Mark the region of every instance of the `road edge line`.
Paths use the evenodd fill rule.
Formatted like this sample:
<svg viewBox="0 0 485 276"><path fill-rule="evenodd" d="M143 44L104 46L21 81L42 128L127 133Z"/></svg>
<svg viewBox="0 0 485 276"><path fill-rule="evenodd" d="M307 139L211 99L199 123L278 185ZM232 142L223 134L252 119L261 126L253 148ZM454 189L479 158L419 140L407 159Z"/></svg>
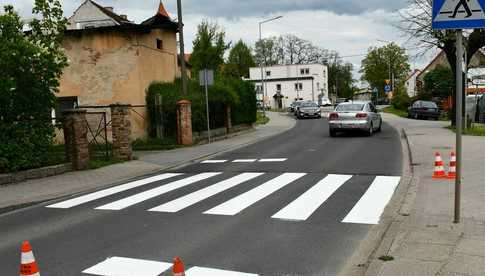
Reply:
<svg viewBox="0 0 485 276"><path fill-rule="evenodd" d="M415 192L410 191L417 186L418 180L415 173L411 147L405 128L399 130L393 127L400 135L400 139L403 157L403 175L396 191L381 217L381 223L372 227L352 255L345 263L338 276L373 275L378 275L383 262L377 259L382 255L387 255L395 239L400 225L406 216L410 216L406 206L412 206L415 199Z"/></svg>

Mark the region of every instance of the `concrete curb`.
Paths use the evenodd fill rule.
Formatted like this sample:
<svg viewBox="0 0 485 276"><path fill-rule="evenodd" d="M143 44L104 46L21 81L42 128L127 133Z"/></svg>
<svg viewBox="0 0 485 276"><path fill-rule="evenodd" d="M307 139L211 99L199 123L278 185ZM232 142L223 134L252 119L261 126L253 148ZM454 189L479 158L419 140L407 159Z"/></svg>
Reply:
<svg viewBox="0 0 485 276"><path fill-rule="evenodd" d="M207 154L201 155L191 159L148 172L144 172L133 176L129 178L109 183L105 185L71 194L53 197L43 200L23 203L0 208L0 215L2 215L16 211L20 209L28 208L36 205L59 200L60 199L79 196L86 193L90 193L120 185L121 184L145 178L171 170L178 169L193 164L211 157L214 157L228 152L254 144L276 136L291 130L297 124L295 124L289 128L265 137L262 137L249 142L225 148L218 151ZM230 138L246 134L257 131L257 129L252 130L232 136Z"/></svg>
<svg viewBox="0 0 485 276"><path fill-rule="evenodd" d="M381 256L386 255L393 243L393 241L403 217L409 216L410 209L414 202L416 189L416 179L414 175L412 152L406 132L403 128L401 131L401 141L403 157L403 173L401 181L392 199L382 215L380 224L373 226L352 256L346 263L338 276L363 275L377 275L383 262L377 259Z"/></svg>

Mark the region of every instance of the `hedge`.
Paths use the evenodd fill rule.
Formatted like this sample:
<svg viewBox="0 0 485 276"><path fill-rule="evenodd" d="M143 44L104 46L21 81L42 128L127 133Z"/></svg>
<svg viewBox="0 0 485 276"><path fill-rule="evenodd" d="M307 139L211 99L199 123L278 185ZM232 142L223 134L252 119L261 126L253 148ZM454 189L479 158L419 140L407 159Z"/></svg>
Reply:
<svg viewBox="0 0 485 276"><path fill-rule="evenodd" d="M164 135L167 137L177 137L176 113L178 101L184 99L190 100L192 104L192 127L194 132L199 132L207 130L206 113L205 90L194 80L190 80L188 84L188 95L184 97L181 96L181 82L179 78L175 82L171 83L157 82L153 83L148 87L146 100L149 116L149 131L150 137L156 137L156 123L163 118ZM253 85L238 79L226 78L220 78L215 80L215 84L209 87L209 103L210 123L211 129L224 127L225 105L231 106L233 124L254 123L256 120L256 98ZM161 96L161 115L155 104L155 99L157 95Z"/></svg>

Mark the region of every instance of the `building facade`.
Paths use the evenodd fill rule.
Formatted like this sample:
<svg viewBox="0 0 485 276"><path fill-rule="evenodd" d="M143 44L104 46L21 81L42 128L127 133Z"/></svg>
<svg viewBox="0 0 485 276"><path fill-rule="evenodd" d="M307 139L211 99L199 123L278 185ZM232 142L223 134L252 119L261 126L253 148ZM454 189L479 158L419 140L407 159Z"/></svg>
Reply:
<svg viewBox="0 0 485 276"><path fill-rule="evenodd" d="M279 109L288 107L293 102L297 100L310 100L319 103L324 99L328 99L328 70L327 66L319 64L311 64L301 65L286 65L266 67L263 70L263 82L261 79L261 69L258 67L250 68L250 76L248 80L255 83L257 98L260 103L264 102L266 106ZM264 90L262 85L264 80Z"/></svg>
<svg viewBox="0 0 485 276"><path fill-rule="evenodd" d="M128 104L136 107L132 117L133 139L142 138L147 136L148 123L146 114L146 90L151 83L157 81L172 82L179 73L178 68L177 43L176 35L178 31L177 23L171 20L162 3L154 16L139 24L134 23L128 20L127 16L115 14L112 7L104 7L90 0L86 0L69 19L69 26L63 41L63 47L69 60L69 65L64 71L60 81L60 91L57 95L60 107L65 108L76 106L93 108L100 107L97 111L106 110L101 108L117 103Z"/></svg>
<svg viewBox="0 0 485 276"><path fill-rule="evenodd" d="M418 76L421 72L420 70L416 69L409 75L405 82L405 86L407 93L409 97L413 97L417 96L418 92L417 84L417 80Z"/></svg>

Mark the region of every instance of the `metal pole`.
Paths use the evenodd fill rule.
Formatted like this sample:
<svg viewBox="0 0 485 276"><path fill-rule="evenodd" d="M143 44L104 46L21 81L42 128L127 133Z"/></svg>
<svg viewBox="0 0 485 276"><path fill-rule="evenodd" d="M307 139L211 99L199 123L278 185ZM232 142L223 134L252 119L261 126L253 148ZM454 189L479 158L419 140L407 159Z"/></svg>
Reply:
<svg viewBox="0 0 485 276"><path fill-rule="evenodd" d="M185 60L184 39L183 27L184 27L182 15L182 7L181 0L177 0L178 23L179 35L180 57L181 70L182 84L182 94L183 96L187 96L188 92L187 83L187 74Z"/></svg>
<svg viewBox="0 0 485 276"><path fill-rule="evenodd" d="M312 81L312 101L315 102L314 86L314 79L315 79L313 76Z"/></svg>
<svg viewBox="0 0 485 276"><path fill-rule="evenodd" d="M462 166L462 131L463 127L462 114L463 105L462 107L463 97L462 93L463 91L463 36L461 28L460 30L457 30L456 47L456 158L457 160L456 173L455 190L454 223L460 223L461 194Z"/></svg>
<svg viewBox="0 0 485 276"><path fill-rule="evenodd" d="M263 114L265 118L266 116L265 108L266 110L265 103L265 97L264 78L264 72L263 65L265 58L265 48L262 41L262 23L259 23L259 36L260 48L261 46L263 57L262 55L260 63L261 77L261 91L263 95Z"/></svg>
<svg viewBox="0 0 485 276"><path fill-rule="evenodd" d="M206 102L207 123L208 141L209 145L211 142L210 123L209 105L208 94L208 70L206 69L204 69L204 82L205 86Z"/></svg>

